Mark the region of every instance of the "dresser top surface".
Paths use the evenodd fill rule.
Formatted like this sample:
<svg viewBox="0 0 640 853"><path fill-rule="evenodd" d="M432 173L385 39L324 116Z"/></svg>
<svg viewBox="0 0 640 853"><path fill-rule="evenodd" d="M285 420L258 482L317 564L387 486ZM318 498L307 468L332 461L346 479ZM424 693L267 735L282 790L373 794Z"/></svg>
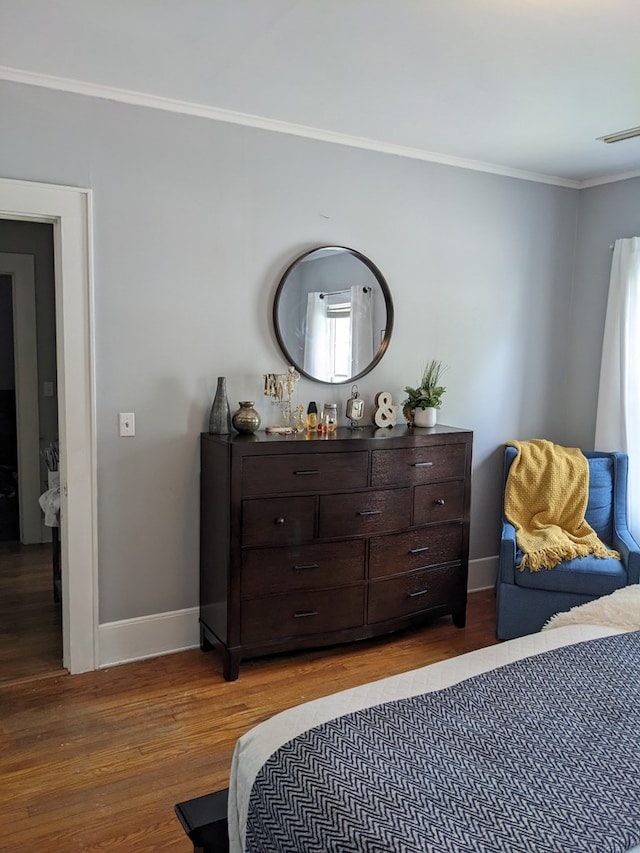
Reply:
<svg viewBox="0 0 640 853"><path fill-rule="evenodd" d="M383 444L386 442L414 444L442 440L470 439L473 433L467 429L441 424L429 428L413 427L404 424L389 428L379 428L368 426L353 430L347 427L340 427L331 435L304 432L288 434L268 433L262 430L250 435L233 433L223 435L202 433L202 439L233 446L260 445L297 445L307 450L315 445L328 449L337 443L354 442L352 449L357 449L357 442L371 446L371 442Z"/></svg>

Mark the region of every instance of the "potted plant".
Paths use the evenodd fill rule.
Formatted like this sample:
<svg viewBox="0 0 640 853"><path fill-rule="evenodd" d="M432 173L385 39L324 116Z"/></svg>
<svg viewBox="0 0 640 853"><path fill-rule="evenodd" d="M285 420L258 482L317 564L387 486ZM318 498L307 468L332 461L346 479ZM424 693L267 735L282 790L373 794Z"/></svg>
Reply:
<svg viewBox="0 0 640 853"><path fill-rule="evenodd" d="M403 413L407 421L418 426L434 426L437 419L436 410L442 406L442 396L447 388L441 384L441 377L446 369L441 361L433 359L426 364L418 387L405 386L404 390L408 397L403 402Z"/></svg>

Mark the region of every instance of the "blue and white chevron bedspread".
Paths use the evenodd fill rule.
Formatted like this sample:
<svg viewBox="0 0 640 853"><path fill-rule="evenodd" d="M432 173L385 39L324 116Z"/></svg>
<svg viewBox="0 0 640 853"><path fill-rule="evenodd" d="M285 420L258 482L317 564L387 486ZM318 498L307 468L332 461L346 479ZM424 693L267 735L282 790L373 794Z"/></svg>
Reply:
<svg viewBox="0 0 640 853"><path fill-rule="evenodd" d="M258 773L251 793L246 835L247 853L379 853L421 851L441 853L622 853L640 841L640 631L581 642L520 660L439 691L379 705L332 720L302 734L277 750Z"/></svg>

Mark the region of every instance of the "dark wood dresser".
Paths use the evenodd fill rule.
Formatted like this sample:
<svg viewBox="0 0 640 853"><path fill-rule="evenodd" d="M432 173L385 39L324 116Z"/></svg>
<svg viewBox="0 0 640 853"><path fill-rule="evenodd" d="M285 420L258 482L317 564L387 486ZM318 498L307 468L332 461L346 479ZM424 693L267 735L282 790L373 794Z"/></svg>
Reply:
<svg viewBox="0 0 640 853"><path fill-rule="evenodd" d="M225 679L236 680L242 659L289 650L354 641L421 623L434 616L452 614L455 626L464 627L466 615L472 432L442 425L427 430L402 426L386 429L338 430L334 435L201 435L200 638L203 651L218 645L222 649Z"/></svg>

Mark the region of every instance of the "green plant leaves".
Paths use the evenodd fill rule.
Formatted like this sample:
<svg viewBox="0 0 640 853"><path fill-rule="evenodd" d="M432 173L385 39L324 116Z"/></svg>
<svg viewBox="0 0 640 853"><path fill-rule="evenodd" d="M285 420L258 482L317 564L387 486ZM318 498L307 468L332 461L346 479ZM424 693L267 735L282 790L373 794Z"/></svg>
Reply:
<svg viewBox="0 0 640 853"><path fill-rule="evenodd" d="M432 359L425 365L419 386L415 388L407 385L404 389L407 396L402 406L408 405L412 408L440 408L442 404L441 396L446 392L446 387L440 384L441 376L447 368L438 360Z"/></svg>

